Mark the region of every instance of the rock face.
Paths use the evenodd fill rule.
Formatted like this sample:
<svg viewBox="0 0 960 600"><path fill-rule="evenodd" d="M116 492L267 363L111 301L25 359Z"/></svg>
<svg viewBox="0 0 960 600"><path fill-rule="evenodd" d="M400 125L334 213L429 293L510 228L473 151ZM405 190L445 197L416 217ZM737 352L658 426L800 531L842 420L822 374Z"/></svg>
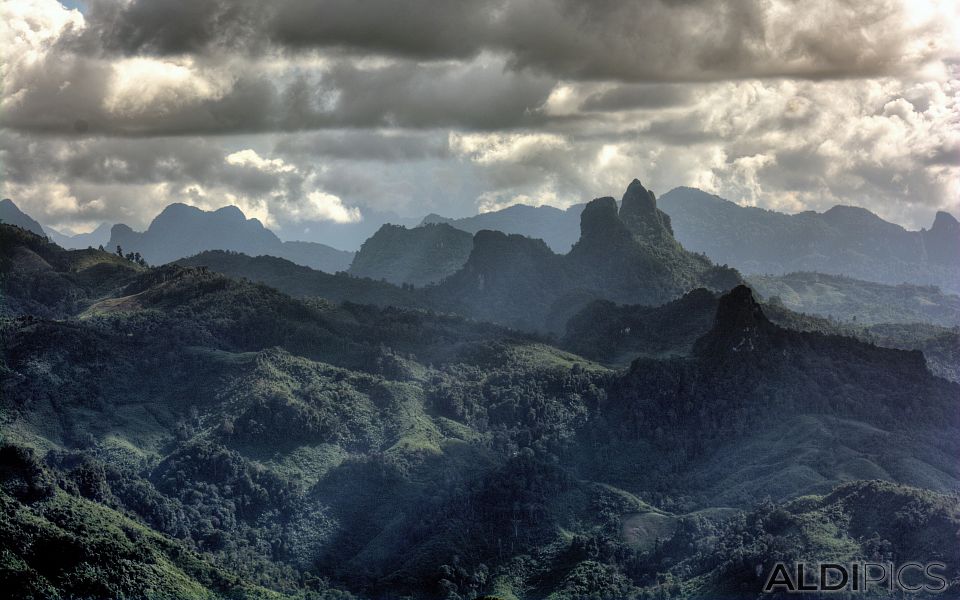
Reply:
<svg viewBox="0 0 960 600"><path fill-rule="evenodd" d="M696 353L710 357L724 356L731 353L745 355L757 352L765 352L769 349L766 338L776 327L767 318L754 297L751 289L744 285L739 285L720 298L713 327L710 332L700 339L696 345Z"/></svg>
<svg viewBox="0 0 960 600"><path fill-rule="evenodd" d="M960 222L954 217L948 213L941 211L936 213L934 222L930 230L921 232L927 257L932 262L945 265L960 263Z"/></svg>
<svg viewBox="0 0 960 600"><path fill-rule="evenodd" d="M631 231L635 235L646 241L656 242L674 238L669 216L657 208L656 200L653 192L645 189L639 180L634 179L628 187L622 198L619 215L620 219Z"/></svg>
<svg viewBox="0 0 960 600"><path fill-rule="evenodd" d="M705 258L688 252L672 237L669 217L657 209L655 197L635 179L627 189L620 210L612 197L598 198L587 204L581 214L581 237L567 255L554 254L543 241L496 232L482 231L475 236L473 251L463 269L445 281L435 293L438 303L477 317L521 328L562 332L568 318L594 300L603 299L626 304L662 304L700 286L723 292L741 282L735 270L715 266Z"/></svg>
<svg viewBox="0 0 960 600"><path fill-rule="evenodd" d="M408 284L420 287L436 283L460 269L467 260L473 247L473 235L443 223L435 223L409 229L395 225L385 225L363 244L354 259L349 271L353 275L379 280L383 279L394 284Z"/></svg>
<svg viewBox="0 0 960 600"><path fill-rule="evenodd" d="M114 251L118 245L126 252L137 251L151 264L163 264L208 250L227 250L241 252L254 256L268 255L286 258L301 265L332 273L347 269L354 254L311 242L283 242L272 232L255 219L248 219L238 207L230 206L211 212L177 203L168 206L155 218L146 231L138 233L122 223L113 227L107 249Z"/></svg>
<svg viewBox="0 0 960 600"><path fill-rule="evenodd" d="M751 207L744 207L696 189L680 187L670 191L661 198L661 206L670 216L677 239L688 249L705 254L716 262L731 265L747 275L762 274L778 275L796 272L817 272L894 285L909 283L920 285L936 285L949 293L960 293L960 227L954 217L944 212L938 213L930 230L910 231L886 221L864 208L837 205L823 213L809 211L792 215Z"/></svg>

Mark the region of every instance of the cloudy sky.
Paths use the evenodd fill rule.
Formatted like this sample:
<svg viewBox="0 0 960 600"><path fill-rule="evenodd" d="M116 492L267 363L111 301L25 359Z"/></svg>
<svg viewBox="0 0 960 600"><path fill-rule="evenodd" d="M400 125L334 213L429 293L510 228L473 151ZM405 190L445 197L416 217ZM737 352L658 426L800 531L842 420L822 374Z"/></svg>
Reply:
<svg viewBox="0 0 960 600"><path fill-rule="evenodd" d="M938 208L960 214L960 5L954 0L273 0L0 0L0 71L3 88L0 111L0 191L44 224L80 232L107 221L143 228L160 209L175 200L210 209L233 203L288 237L301 237L316 221L350 223L379 214L464 216L519 202L565 206L603 195L618 195L634 176L660 194L682 184L698 187L737 202L791 212L843 203L864 206L911 229L929 225Z"/></svg>

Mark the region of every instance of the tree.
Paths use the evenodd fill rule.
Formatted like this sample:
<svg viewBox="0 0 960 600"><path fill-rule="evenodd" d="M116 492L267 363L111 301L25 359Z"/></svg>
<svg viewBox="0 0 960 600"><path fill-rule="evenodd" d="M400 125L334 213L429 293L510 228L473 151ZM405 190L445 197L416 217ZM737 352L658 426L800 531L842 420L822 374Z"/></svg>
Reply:
<svg viewBox="0 0 960 600"><path fill-rule="evenodd" d="M122 249L120 245L117 245L116 248L116 252L118 256L123 257L124 255Z"/></svg>

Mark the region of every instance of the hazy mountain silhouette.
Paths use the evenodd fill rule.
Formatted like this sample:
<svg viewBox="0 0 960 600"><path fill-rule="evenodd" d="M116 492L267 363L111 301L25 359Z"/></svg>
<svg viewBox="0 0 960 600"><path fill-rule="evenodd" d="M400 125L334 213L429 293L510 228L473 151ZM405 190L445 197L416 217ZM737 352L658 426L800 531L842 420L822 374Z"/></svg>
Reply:
<svg viewBox="0 0 960 600"><path fill-rule="evenodd" d="M843 275L863 280L891 284L909 283L940 286L945 292L960 293L960 224L950 213L938 212L929 230L911 231L882 219L866 209L839 205L823 213L809 211L794 215L752 207L744 207L694 188L680 187L667 192L659 200L661 210L671 216L676 239L688 250L703 253L719 264L728 264L747 274L780 274L803 271ZM423 222L443 222L470 232L488 229L542 239L556 252L565 253L579 237L579 216L586 205L578 204L563 210L548 206L534 207L519 205L462 219L449 219L433 214L427 216Z"/></svg>
<svg viewBox="0 0 960 600"><path fill-rule="evenodd" d="M111 233L112 225L104 222L91 232L71 235L63 233L49 226L43 227L51 241L66 249L81 249L91 247L96 248L100 246L106 247L109 242Z"/></svg>
<svg viewBox="0 0 960 600"><path fill-rule="evenodd" d="M960 295L943 293L938 287L907 284L892 285L860 280L844 276L819 273L801 272L782 275L754 275L747 277L750 286L767 300L780 302L786 307L794 311L830 317L843 321L869 325L883 323L906 323L923 322L949 327L960 326Z"/></svg>
<svg viewBox="0 0 960 600"><path fill-rule="evenodd" d="M662 208L672 216L677 239L688 249L704 253L717 262L732 265L747 274L780 274L798 271L813 271L890 284L909 283L940 286L943 290L955 293L960 292L960 225L953 216L940 211L929 230L909 231L898 225L885 221L866 209L847 206L836 206L823 213L809 211L790 215L753 207L744 207L693 188L680 187L670 191L660 199Z"/></svg>
<svg viewBox="0 0 960 600"><path fill-rule="evenodd" d="M119 245L124 252L139 252L150 264L163 264L207 250L228 250L246 253L252 256L268 255L286 258L296 263L330 273L347 269L353 257L352 253L314 242L283 242L256 219L248 219L240 209L234 206L229 206L210 212L175 202L168 206L153 220L145 232L137 232L122 224L113 226L107 248L114 252Z"/></svg>
<svg viewBox="0 0 960 600"><path fill-rule="evenodd" d="M550 206L533 207L521 204L516 204L500 210L488 212L465 218L449 219L432 213L424 218L422 223L445 223L469 233L476 233L482 230L500 231L509 234L516 234L543 240L556 253L567 253L580 237L580 214L586 205L582 204L575 205L563 210Z"/></svg>
<svg viewBox="0 0 960 600"><path fill-rule="evenodd" d="M39 223L28 215L20 210L14 202L10 199L0 200L0 222L11 225L15 225L41 236L47 236L47 234Z"/></svg>
<svg viewBox="0 0 960 600"><path fill-rule="evenodd" d="M392 211L383 211L364 207L361 220L353 222L337 222L329 220L317 221L301 221L295 224L282 224L276 229L277 233L287 239L294 239L325 244L337 248L353 252L358 250L365 240L371 237L384 225L389 224L414 227L420 223L419 217L406 217Z"/></svg>

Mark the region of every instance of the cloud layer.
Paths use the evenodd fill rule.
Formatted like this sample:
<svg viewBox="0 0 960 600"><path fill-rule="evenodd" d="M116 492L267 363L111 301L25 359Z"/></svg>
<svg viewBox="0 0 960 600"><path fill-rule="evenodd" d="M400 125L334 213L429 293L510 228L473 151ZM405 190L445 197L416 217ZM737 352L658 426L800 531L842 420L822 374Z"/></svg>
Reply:
<svg viewBox="0 0 960 600"><path fill-rule="evenodd" d="M413 216L432 211L457 216L521 202L562 206L616 192L635 175L660 192L678 185L694 185L736 201L783 210L823 209L837 203L858 204L912 227L927 225L938 208L957 212L960 189L960 9L950 1L894 0L879 2L761 0L718 2L679 0L577 2L573 0L337 0L309 1L90 0L82 13L50 0L10 0L0 5L0 35L8 49L0 64L4 88L0 108L0 158L3 193L52 226L87 229L104 220L142 226L167 203L180 200L208 208L233 203L282 231L308 221L355 222L380 210Z"/></svg>

